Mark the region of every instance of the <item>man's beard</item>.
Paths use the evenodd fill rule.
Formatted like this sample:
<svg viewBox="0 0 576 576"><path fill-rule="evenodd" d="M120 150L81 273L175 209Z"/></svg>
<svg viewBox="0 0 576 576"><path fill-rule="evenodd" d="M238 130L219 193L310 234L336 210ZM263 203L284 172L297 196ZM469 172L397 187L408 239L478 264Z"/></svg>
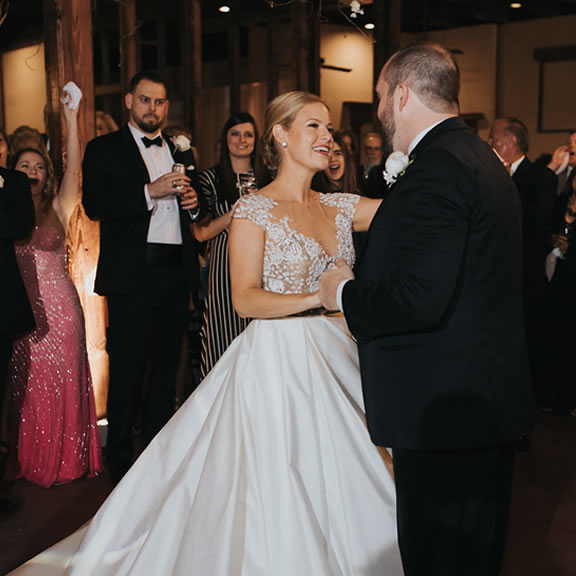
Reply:
<svg viewBox="0 0 576 576"><path fill-rule="evenodd" d="M393 146L393 142L396 131L396 126L394 118L392 101L389 99L379 119L382 125L383 135L382 150L383 158L385 159L394 151Z"/></svg>
<svg viewBox="0 0 576 576"><path fill-rule="evenodd" d="M146 133L153 134L161 127L162 121L156 117L154 117L154 120L146 120L142 118L135 119L136 124L142 131Z"/></svg>

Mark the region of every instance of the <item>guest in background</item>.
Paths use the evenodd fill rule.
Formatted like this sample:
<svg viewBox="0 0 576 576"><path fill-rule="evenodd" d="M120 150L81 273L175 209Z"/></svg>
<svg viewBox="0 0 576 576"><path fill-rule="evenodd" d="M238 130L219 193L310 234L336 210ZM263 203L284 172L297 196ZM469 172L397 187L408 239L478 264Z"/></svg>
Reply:
<svg viewBox="0 0 576 576"><path fill-rule="evenodd" d="M194 226L194 235L199 242L207 242L208 277L204 311L204 321L201 331L202 348L201 365L201 377L205 377L232 341L246 328L251 319L239 317L232 306L229 271L228 242L228 230L232 217L232 207L240 196L263 186L267 181L265 168L258 147L259 138L255 120L250 114L242 112L230 117L222 129L219 164L200 173L201 192L205 199L208 212L208 217Z"/></svg>
<svg viewBox="0 0 576 576"><path fill-rule="evenodd" d="M363 195L372 198L383 198L388 189L383 177L384 163L383 141L381 133L371 132L366 134L363 141L364 159L363 167L362 171L363 177L360 188Z"/></svg>
<svg viewBox="0 0 576 576"><path fill-rule="evenodd" d="M7 168L8 166L10 153L9 142L6 133L4 129L0 127L0 168Z"/></svg>
<svg viewBox="0 0 576 576"><path fill-rule="evenodd" d="M576 164L576 131L571 131L569 136L568 143L556 148L548 165L549 169L555 172L558 177L557 191L557 195L564 193L571 194L571 184L568 180L573 169Z"/></svg>
<svg viewBox="0 0 576 576"><path fill-rule="evenodd" d="M12 413L14 425L11 431L15 448L11 457L10 477L21 477L45 487L71 481L87 474L91 476L100 472L102 465L100 443L85 342L84 319L77 293L66 269L66 232L71 215L80 198L80 151L77 118L79 108L63 104L67 130L67 166L58 190L50 159L42 150L27 148L16 151L13 161L15 169L27 175L34 205L36 226L30 239L16 246L17 260L33 310L36 328L15 341L9 368L9 379L13 393Z"/></svg>
<svg viewBox="0 0 576 576"><path fill-rule="evenodd" d="M44 153L47 153L47 141L46 136L36 129L26 125L21 125L10 135L10 145L11 153L15 154L20 150L24 148L30 148L38 150Z"/></svg>
<svg viewBox="0 0 576 576"><path fill-rule="evenodd" d="M337 192L350 193L358 193L358 189L356 177L356 171L353 160L345 143L343 138L339 132L333 135L333 144L330 156L330 161L327 169L315 175L312 182L312 188L317 191L327 193Z"/></svg>
<svg viewBox="0 0 576 576"><path fill-rule="evenodd" d="M96 137L118 130L118 126L117 124L110 114L101 110L97 110L95 113L95 127Z"/></svg>
<svg viewBox="0 0 576 576"><path fill-rule="evenodd" d="M561 415L576 414L576 381L574 377L573 359L576 347L576 240L574 235L576 216L576 174L573 170L566 185L570 187L558 198L557 209L554 219L552 241L554 251L548 256L547 270L550 280L550 332L551 382L550 405L554 412Z"/></svg>
<svg viewBox="0 0 576 576"><path fill-rule="evenodd" d="M22 174L0 167L0 279L0 315L2 319L0 323L0 414L4 415L3 406L8 365L14 339L34 327L34 319L24 284L18 268L14 246L14 241L23 241L31 234L34 224L34 206L31 199L30 188L27 178ZM5 445L0 456L0 512L7 512L15 508L15 504L10 495L10 484L3 481L7 452Z"/></svg>
<svg viewBox="0 0 576 576"><path fill-rule="evenodd" d="M364 136L363 143L363 165L364 177L367 178L370 170L378 165L382 164L383 158L383 152L382 135L377 132L369 132Z"/></svg>
<svg viewBox="0 0 576 576"><path fill-rule="evenodd" d="M547 168L533 164L527 157L529 146L529 136L527 128L523 122L515 117L497 118L491 129L489 142L504 162L518 190L522 205L523 223L522 229L523 247L523 276L524 316L534 395L541 406L545 404L549 387L548 376L549 361L547 352L548 330L547 291L548 284L545 272L545 262L549 247L549 231L553 216L556 198L557 179L554 173Z"/></svg>
<svg viewBox="0 0 576 576"><path fill-rule="evenodd" d="M162 135L161 128L167 118L169 105L165 83L159 75L151 72L140 72L133 77L124 101L129 113L129 123L116 131L88 142L83 164L83 204L87 215L101 224L100 251L94 291L107 297L108 313L107 341L110 369L107 407L108 427L106 458L113 480L118 482L132 464L134 456L133 422L141 405L141 439L147 445L174 413L176 379L190 294L199 288L199 277L196 250L190 228L191 216L198 214L197 179L193 156L187 139L177 147ZM185 164L186 174L172 171L174 163Z"/></svg>

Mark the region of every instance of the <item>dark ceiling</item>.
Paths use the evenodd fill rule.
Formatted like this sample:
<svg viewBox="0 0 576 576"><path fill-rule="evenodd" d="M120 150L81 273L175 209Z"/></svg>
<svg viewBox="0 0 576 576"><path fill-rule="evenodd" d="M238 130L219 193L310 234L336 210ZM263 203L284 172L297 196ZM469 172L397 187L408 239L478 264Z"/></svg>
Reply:
<svg viewBox="0 0 576 576"><path fill-rule="evenodd" d="M403 0L402 5L402 31L416 33L433 30L493 23L500 24L516 21L576 14L576 0L522 0L522 8L510 8L510 0ZM7 17L0 29L0 50L31 42L36 42L42 38L42 7L44 0L10 0ZM202 0L203 27L208 31L224 27L232 19L237 18L244 24L263 20L270 9L277 10L279 15L289 17L291 6L296 0L231 0L230 4L238 6L237 10L225 15L218 12L219 0ZM363 1L364 14L350 21L350 0L306 0L309 6L322 6L322 21L337 24L346 24L352 22L362 25L371 19L373 9L372 0ZM136 0L138 16L142 20L153 19L167 12L177 14L186 0L170 0L162 2L155 0ZM92 0L94 27L110 25L111 21L116 21L119 0Z"/></svg>

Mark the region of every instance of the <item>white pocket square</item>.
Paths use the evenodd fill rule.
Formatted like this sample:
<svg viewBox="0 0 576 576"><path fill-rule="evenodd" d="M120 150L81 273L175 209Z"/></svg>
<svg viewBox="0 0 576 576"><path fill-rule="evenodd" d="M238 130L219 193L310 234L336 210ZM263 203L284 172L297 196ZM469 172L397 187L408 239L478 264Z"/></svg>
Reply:
<svg viewBox="0 0 576 576"><path fill-rule="evenodd" d="M190 166L187 166L186 170L187 170L191 171L196 169L197 168L193 165L188 165Z"/></svg>

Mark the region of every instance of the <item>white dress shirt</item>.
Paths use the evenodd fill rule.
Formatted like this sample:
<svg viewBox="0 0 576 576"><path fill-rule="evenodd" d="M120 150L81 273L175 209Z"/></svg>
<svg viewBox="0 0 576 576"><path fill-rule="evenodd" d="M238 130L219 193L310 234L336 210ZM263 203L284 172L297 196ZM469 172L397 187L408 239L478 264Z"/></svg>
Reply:
<svg viewBox="0 0 576 576"><path fill-rule="evenodd" d="M176 195L172 195L161 198L152 199L149 194L148 185L144 185L144 192L148 208L152 213L148 231L147 242L152 243L182 245L182 235L180 225L180 209ZM151 183L163 175L172 171L174 160L166 142L162 138L162 146L153 145L147 148L141 139L145 137L153 139L158 136L162 137L160 130L153 134L146 134L129 123L128 126L137 145L147 168Z"/></svg>

